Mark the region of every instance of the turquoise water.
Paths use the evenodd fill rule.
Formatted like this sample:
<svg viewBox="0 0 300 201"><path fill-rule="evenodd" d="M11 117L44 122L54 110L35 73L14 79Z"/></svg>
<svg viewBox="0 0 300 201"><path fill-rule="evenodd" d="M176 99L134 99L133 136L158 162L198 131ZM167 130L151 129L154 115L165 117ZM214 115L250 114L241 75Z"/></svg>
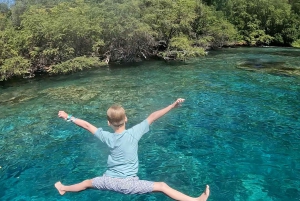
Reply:
<svg viewBox="0 0 300 201"><path fill-rule="evenodd" d="M141 195L124 195L113 192L103 192L96 190L89 190L78 193L68 193L63 196L59 195L53 185L57 181L61 181L65 184L71 184L100 175L105 171L108 150L93 136L86 131L57 117L58 110L64 110L97 126L109 129L106 122L106 110L113 103L120 103L125 107L129 121L127 127L132 126L147 117L150 113L171 103L179 96L187 100L181 107L172 111L151 126L151 131L140 140L139 156L140 162L139 177L146 180L165 181L171 186L192 196L198 196L208 183L211 188L211 201L283 201L300 200L300 120L300 78L297 74L300 67L300 50L279 48L240 48L238 49L226 49L209 53L207 57L193 60L183 64L166 63L158 61L148 62L138 65L120 66L109 68L96 69L71 75L27 80L20 83L8 83L0 88L0 200L26 201L31 200L81 200L145 201L171 200L160 193ZM289 69L285 72L282 67Z"/></svg>

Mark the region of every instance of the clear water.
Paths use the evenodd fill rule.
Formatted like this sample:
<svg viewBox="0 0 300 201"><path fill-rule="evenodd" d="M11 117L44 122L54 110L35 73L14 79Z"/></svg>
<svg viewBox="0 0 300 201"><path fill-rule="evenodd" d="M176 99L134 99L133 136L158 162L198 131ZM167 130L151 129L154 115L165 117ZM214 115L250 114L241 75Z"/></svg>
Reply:
<svg viewBox="0 0 300 201"><path fill-rule="evenodd" d="M96 190L89 190L78 193L68 193L63 196L59 195L53 185L57 181L61 181L65 184L77 183L85 179L101 175L105 170L108 150L93 136L84 130L57 118L57 112L62 109L105 129L109 129L106 123L106 109L113 103L120 103L126 108L130 127L147 117L150 113L171 103L178 97L184 97L186 101L181 108L174 110L153 124L149 133L141 139L139 152L140 162L139 177L146 180L165 181L171 186L192 196L198 196L208 183L211 188L211 201L283 201L300 200L300 120L300 77L262 70L237 69L242 64L250 61L256 69L262 66L280 66L300 68L300 50L279 48L241 48L237 49L226 49L210 53L207 57L193 60L183 64L174 64L155 61L136 66L125 66L97 69L71 75L37 79L7 84L0 89L0 200L26 201L31 200L81 200L145 201L171 200L160 193L141 195L124 195L113 192L103 192Z"/></svg>

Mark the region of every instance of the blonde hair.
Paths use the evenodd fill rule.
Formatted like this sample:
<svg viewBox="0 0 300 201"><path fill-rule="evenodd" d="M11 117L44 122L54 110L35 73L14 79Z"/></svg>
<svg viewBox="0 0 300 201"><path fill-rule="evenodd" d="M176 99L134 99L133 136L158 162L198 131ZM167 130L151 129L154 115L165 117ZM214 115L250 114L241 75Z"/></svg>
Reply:
<svg viewBox="0 0 300 201"><path fill-rule="evenodd" d="M125 122L126 114L125 116L125 111L123 107L119 105L112 105L107 111L107 118L110 124L111 124L116 127L122 126Z"/></svg>

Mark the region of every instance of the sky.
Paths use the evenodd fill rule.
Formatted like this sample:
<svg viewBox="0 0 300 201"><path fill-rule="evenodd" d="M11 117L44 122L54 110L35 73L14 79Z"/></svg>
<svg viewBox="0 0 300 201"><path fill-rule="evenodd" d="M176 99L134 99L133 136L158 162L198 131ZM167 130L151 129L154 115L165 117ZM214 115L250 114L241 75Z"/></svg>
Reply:
<svg viewBox="0 0 300 201"><path fill-rule="evenodd" d="M5 3L9 5L10 5L14 4L14 0L0 0L0 3Z"/></svg>

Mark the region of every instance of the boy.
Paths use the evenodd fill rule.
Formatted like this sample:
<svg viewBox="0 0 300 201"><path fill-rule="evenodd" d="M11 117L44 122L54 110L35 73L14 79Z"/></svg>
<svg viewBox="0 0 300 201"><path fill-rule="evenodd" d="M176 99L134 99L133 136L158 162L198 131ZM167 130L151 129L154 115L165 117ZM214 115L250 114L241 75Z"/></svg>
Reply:
<svg viewBox="0 0 300 201"><path fill-rule="evenodd" d="M149 127L153 122L184 102L184 99L179 98L172 104L162 109L152 113L148 118L130 129L126 130L125 127L127 120L124 109L120 106L114 105L109 108L107 112L108 125L114 130L114 133L103 131L102 128L97 128L84 120L78 119L69 115L63 111L59 111L58 116L68 121L70 121L92 133L110 148L110 153L107 161L108 169L103 176L86 180L74 185L66 186L59 182L55 183L55 186L61 195L65 194L67 192L76 192L84 190L88 188L96 188L102 190L111 190L126 194L140 194L154 192L162 192L168 196L175 200L189 201L190 200L207 201L210 192L208 184L205 190L198 198L193 198L173 189L163 182L156 182L141 180L136 176L138 169L138 142L143 135L149 131Z"/></svg>

